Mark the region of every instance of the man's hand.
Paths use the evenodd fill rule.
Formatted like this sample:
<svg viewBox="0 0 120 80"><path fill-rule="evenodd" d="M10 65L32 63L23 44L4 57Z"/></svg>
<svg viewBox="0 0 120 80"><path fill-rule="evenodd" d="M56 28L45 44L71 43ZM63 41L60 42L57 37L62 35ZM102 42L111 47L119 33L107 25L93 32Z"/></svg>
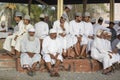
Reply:
<svg viewBox="0 0 120 80"><path fill-rule="evenodd" d="M87 36L89 37L87 38L94 39L94 37L92 36Z"/></svg>
<svg viewBox="0 0 120 80"><path fill-rule="evenodd" d="M111 54L108 54L111 60L112 57Z"/></svg>
<svg viewBox="0 0 120 80"><path fill-rule="evenodd" d="M18 35L16 35L14 39L16 41L18 37Z"/></svg>
<svg viewBox="0 0 120 80"><path fill-rule="evenodd" d="M59 54L58 52L55 57L57 59Z"/></svg>
<svg viewBox="0 0 120 80"><path fill-rule="evenodd" d="M108 51L110 54L116 54L114 52Z"/></svg>
<svg viewBox="0 0 120 80"><path fill-rule="evenodd" d="M52 59L56 59L54 55L49 53L49 54Z"/></svg>
<svg viewBox="0 0 120 80"><path fill-rule="evenodd" d="M79 39L77 40L81 42L82 38L81 36L80 36L76 38Z"/></svg>
<svg viewBox="0 0 120 80"><path fill-rule="evenodd" d="M32 58L34 55L34 53L28 52L27 53L29 56L30 57Z"/></svg>
<svg viewBox="0 0 120 80"><path fill-rule="evenodd" d="M63 37L65 37L67 35L63 33L58 34Z"/></svg>

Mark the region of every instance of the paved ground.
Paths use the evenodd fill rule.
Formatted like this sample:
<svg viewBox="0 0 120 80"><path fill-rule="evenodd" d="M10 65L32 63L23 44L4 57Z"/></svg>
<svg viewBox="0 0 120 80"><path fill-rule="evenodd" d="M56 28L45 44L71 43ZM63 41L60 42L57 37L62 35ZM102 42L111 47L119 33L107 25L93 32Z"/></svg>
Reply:
<svg viewBox="0 0 120 80"><path fill-rule="evenodd" d="M44 73L42 72L43 73L37 72L36 75L33 77L29 77L27 74L23 73L16 72L16 70L7 70L9 71L5 70L6 71L1 70L0 73L0 80L120 80L120 71L116 71L116 72L109 75L102 75L101 72L86 73L81 73L67 72L60 72L60 75L62 75L58 78L53 78L49 77L49 74L45 72Z"/></svg>

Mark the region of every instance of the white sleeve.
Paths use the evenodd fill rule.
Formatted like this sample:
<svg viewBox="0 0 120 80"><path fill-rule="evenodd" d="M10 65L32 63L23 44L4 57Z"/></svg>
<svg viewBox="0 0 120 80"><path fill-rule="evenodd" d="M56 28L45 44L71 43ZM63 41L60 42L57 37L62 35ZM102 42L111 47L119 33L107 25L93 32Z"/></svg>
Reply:
<svg viewBox="0 0 120 80"><path fill-rule="evenodd" d="M66 22L65 25L67 29L66 28L66 33L69 34L70 32L70 24L69 26L68 22Z"/></svg>
<svg viewBox="0 0 120 80"><path fill-rule="evenodd" d="M72 27L72 22L69 23L70 29L70 34L74 35Z"/></svg>
<svg viewBox="0 0 120 80"><path fill-rule="evenodd" d="M93 26L94 25L90 24L91 29L89 35L92 36L93 36L94 32L93 31Z"/></svg>
<svg viewBox="0 0 120 80"><path fill-rule="evenodd" d="M62 54L62 45L60 40L57 41L59 42L57 42L59 46L58 49L59 47L58 52L60 54Z"/></svg>
<svg viewBox="0 0 120 80"><path fill-rule="evenodd" d="M25 44L26 44L24 40L20 42L22 43L20 44L21 48L20 47L21 50L19 51L23 52L27 52L27 50Z"/></svg>
<svg viewBox="0 0 120 80"><path fill-rule="evenodd" d="M19 29L18 34L19 35L21 35L24 31L24 26L25 26L23 22L22 22L18 24Z"/></svg>
<svg viewBox="0 0 120 80"><path fill-rule="evenodd" d="M83 23L81 27L80 25L79 32L79 34L82 35L84 34L84 25Z"/></svg>
<svg viewBox="0 0 120 80"><path fill-rule="evenodd" d="M36 53L40 53L40 42L38 38L36 41L36 46L34 52Z"/></svg>
<svg viewBox="0 0 120 80"><path fill-rule="evenodd" d="M48 46L48 41L45 37L45 39L43 39L42 48L43 53L45 54L49 53Z"/></svg>

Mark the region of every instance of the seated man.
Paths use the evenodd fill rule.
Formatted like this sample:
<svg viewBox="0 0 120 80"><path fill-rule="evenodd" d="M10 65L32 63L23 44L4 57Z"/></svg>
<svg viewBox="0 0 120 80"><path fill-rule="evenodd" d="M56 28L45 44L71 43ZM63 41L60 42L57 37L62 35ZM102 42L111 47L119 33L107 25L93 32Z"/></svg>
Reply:
<svg viewBox="0 0 120 80"><path fill-rule="evenodd" d="M60 42L60 40L61 39L57 38L57 31L55 29L51 29L50 32L49 36L47 37L43 40L43 44L42 45L43 49L42 52L43 50L42 56L43 54L43 58L45 61L49 71L50 71L50 76L52 77L56 76L54 77L59 77L60 76L58 72L58 68L60 64L63 60L62 55L62 50ZM54 65L54 67L51 66Z"/></svg>
<svg viewBox="0 0 120 80"><path fill-rule="evenodd" d="M19 58L20 56L20 43L24 38L25 37L28 35L28 30L34 27L33 26L32 24L31 26L30 20L30 16L29 15L25 15L24 17L23 24L24 22L24 27L22 35L21 34L18 38L17 36L15 48L16 52L16 56L13 58Z"/></svg>
<svg viewBox="0 0 120 80"><path fill-rule="evenodd" d="M80 13L76 13L75 16L75 20L70 21L70 34L74 35L77 39L77 42L75 46L76 58L82 58L86 55L83 54L86 53L87 41L84 37L83 33L85 32L84 29L84 22L82 20L82 14Z"/></svg>
<svg viewBox="0 0 120 80"><path fill-rule="evenodd" d="M94 39L93 30L93 26L90 21L90 13L89 12L85 12L84 19L84 30L85 30L83 34L85 39L87 40L87 45L86 52L88 54L86 54L88 58L90 56L91 50L91 46Z"/></svg>
<svg viewBox="0 0 120 80"><path fill-rule="evenodd" d="M97 60L103 63L103 74L106 74L112 71L112 65L116 62L120 60L117 58L120 58L116 56L119 54L115 54L115 53L111 51L110 46L108 42L106 42L106 39L110 39L106 37L106 32L103 32L103 30L98 30L96 34L96 37L94 41L93 40L93 44L91 50L91 56L92 58Z"/></svg>
<svg viewBox="0 0 120 80"><path fill-rule="evenodd" d="M28 34L28 36L23 39L21 43L21 56L20 57L21 67L27 70L29 72L27 72L29 76L33 76L34 74L35 69L37 65L41 60L40 51L40 44L39 39L35 37L35 30L36 29L33 28L29 29Z"/></svg>
<svg viewBox="0 0 120 80"><path fill-rule="evenodd" d="M77 38L73 35L70 34L70 27L67 21L66 22L67 19L65 15L62 15L60 18L60 20L55 21L53 25L53 27L57 32L58 37L62 40L61 41L63 52L62 50L63 54L63 57L66 58L74 58L74 56L75 54L70 52L73 52L71 51L73 46L77 43Z"/></svg>
<svg viewBox="0 0 120 80"><path fill-rule="evenodd" d="M23 31L24 27L24 24L22 18L22 13L20 12L16 12L15 15L15 20L19 29L19 30L12 35L8 36L5 41L3 45L3 49L7 50L9 53L9 55L13 56L15 54L15 50L16 40L19 36L21 36L24 30Z"/></svg>
<svg viewBox="0 0 120 80"><path fill-rule="evenodd" d="M8 29L5 23L5 21L2 21L0 27L0 38L5 38L10 34L6 31L8 31Z"/></svg>

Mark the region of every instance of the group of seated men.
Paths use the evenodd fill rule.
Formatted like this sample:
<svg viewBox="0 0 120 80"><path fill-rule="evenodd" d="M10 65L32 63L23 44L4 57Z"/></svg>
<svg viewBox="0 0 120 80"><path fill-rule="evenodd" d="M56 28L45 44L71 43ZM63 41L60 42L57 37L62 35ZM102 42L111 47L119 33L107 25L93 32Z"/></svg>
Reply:
<svg viewBox="0 0 120 80"><path fill-rule="evenodd" d="M118 51L120 48L120 43L116 44L115 50L112 50L111 46L111 42L110 42L112 34L108 28L104 27L100 24L103 20L104 19L100 17L97 24L92 25L89 12L85 12L84 16L79 12L75 13L74 18L75 19L69 22L65 20L67 20L67 16L63 14L60 18L60 19L54 22L52 29L49 30L49 26L48 25L44 20L45 20L45 16L44 14L40 14L40 21L33 26L30 22L31 20L29 15L25 15L23 19L22 14L23 13L17 12L15 14L15 20L17 24L15 27L19 29L14 33L6 38L3 48L9 52L7 53L15 58L20 58L21 66L23 68L27 70L27 74L31 76L33 76L34 75L37 64L39 64L44 63L46 66L50 74L50 76L60 76L58 72L58 69L61 62L63 62L63 59L82 59L90 56L94 59L99 61L104 64L103 65L103 74L106 74L112 71L112 65L115 63L119 63L120 59L120 57L118 53Z"/></svg>

